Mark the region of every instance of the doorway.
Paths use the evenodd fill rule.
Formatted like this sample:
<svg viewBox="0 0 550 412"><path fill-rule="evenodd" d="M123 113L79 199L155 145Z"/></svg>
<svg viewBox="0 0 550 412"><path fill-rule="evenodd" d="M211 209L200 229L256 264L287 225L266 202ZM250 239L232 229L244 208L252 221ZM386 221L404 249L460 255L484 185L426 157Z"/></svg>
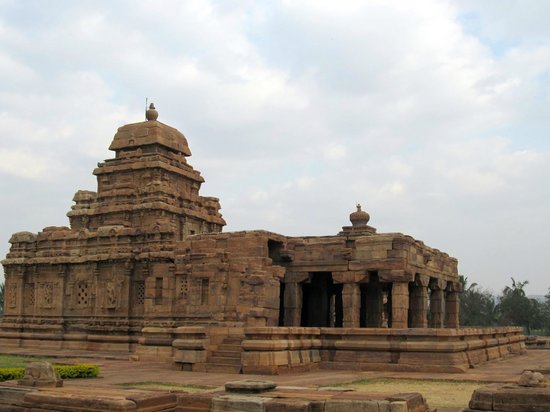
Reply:
<svg viewBox="0 0 550 412"><path fill-rule="evenodd" d="M342 327L343 316L342 293L342 284L334 284L331 272L314 272L309 274L309 281L302 283L303 299L301 319L301 326L308 327Z"/></svg>

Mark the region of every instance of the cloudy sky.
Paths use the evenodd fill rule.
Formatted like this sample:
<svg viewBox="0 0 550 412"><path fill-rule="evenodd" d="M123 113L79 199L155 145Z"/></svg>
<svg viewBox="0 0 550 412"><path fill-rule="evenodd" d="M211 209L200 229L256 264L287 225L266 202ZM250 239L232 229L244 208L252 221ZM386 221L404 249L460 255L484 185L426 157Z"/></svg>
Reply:
<svg viewBox="0 0 550 412"><path fill-rule="evenodd" d="M201 194L220 197L227 230L264 229L288 235L337 234L359 201L371 215L370 223L381 232L404 232L458 258L461 274L498 293L512 278L529 281L528 293L545 294L550 286L550 73L550 2L533 0L437 1L430 0L312 1L60 1L0 0L0 255L7 253L10 233L26 230L37 232L46 226L69 224L66 215L76 189L96 190L92 171L97 162L113 156L107 148L118 126L142 120L146 96L156 104L161 120L186 134L193 154L189 162L206 177Z"/></svg>

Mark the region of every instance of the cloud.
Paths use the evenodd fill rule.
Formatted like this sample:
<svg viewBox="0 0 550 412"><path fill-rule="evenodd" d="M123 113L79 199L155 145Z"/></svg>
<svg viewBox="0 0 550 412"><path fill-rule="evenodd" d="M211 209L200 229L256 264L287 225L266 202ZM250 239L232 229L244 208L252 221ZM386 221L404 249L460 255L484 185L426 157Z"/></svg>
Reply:
<svg viewBox="0 0 550 412"><path fill-rule="evenodd" d="M205 176L202 193L220 197L229 230L262 228L290 235L337 234L358 201L371 213L371 223L381 231L406 232L458 257L464 272L479 283L502 285L512 275L531 280L532 289L546 288L542 274L550 262L528 244L542 243L550 227L548 221L549 189L542 183L550 178L548 135L550 107L550 39L547 25L540 24L550 11L533 3L521 10L511 4L422 0L412 3L390 1L231 3L196 0L192 1L126 1L114 3L60 2L49 8L33 8L17 1L0 4L0 73L5 81L0 87L0 117L3 190L11 195L0 204L0 212L30 224L32 230L63 220L74 190L94 188L93 168L96 162L112 156L106 149L119 125L142 120L145 97L156 103L162 121L183 131L194 155L189 162ZM39 215L21 191L22 181L49 204ZM1 238L8 240L11 231L29 229L10 225L0 231ZM56 181L55 199L41 188ZM17 217L12 214L16 204L27 204Z"/></svg>

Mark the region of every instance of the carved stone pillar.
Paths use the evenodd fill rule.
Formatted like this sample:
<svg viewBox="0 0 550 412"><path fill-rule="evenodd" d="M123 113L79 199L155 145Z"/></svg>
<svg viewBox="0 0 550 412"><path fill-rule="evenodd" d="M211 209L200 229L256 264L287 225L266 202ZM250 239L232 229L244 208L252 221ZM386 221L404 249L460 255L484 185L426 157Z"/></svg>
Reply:
<svg viewBox="0 0 550 412"><path fill-rule="evenodd" d="M391 328L408 328L409 291L408 282L393 282L392 286L391 297L392 316L391 317Z"/></svg>
<svg viewBox="0 0 550 412"><path fill-rule="evenodd" d="M355 283L344 283L342 292L343 312L343 327L360 327L360 317L361 295L359 284Z"/></svg>
<svg viewBox="0 0 550 412"><path fill-rule="evenodd" d="M460 284L457 284L449 282L447 289L446 302L445 300L446 323L446 327L451 328L459 328L459 313L460 299L459 301Z"/></svg>
<svg viewBox="0 0 550 412"><path fill-rule="evenodd" d="M301 285L297 282L289 282L285 284L284 303L284 326L300 326L301 321L301 317L303 296Z"/></svg>
<svg viewBox="0 0 550 412"><path fill-rule="evenodd" d="M428 311L428 294L429 276L417 275L411 291L410 300L410 327L415 328L428 328L428 323L427 317Z"/></svg>
<svg viewBox="0 0 550 412"><path fill-rule="evenodd" d="M430 312L431 316L430 327L435 328L443 328L445 319L445 290L447 282L441 279L432 279L430 283L431 294L430 295Z"/></svg>

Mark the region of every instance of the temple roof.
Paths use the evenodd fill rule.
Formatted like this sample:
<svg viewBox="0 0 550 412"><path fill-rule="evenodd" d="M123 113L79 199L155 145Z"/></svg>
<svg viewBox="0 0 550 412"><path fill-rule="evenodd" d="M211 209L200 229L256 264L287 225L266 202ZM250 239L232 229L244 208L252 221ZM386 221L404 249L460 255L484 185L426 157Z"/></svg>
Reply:
<svg viewBox="0 0 550 412"><path fill-rule="evenodd" d="M119 128L113 139L109 149L115 151L126 149L134 149L141 146L152 145L160 145L177 152L181 153L185 156L192 156L186 139L184 135L176 129L171 127L156 120L156 116L151 117L148 112L148 118L153 119L142 122L125 125Z"/></svg>

